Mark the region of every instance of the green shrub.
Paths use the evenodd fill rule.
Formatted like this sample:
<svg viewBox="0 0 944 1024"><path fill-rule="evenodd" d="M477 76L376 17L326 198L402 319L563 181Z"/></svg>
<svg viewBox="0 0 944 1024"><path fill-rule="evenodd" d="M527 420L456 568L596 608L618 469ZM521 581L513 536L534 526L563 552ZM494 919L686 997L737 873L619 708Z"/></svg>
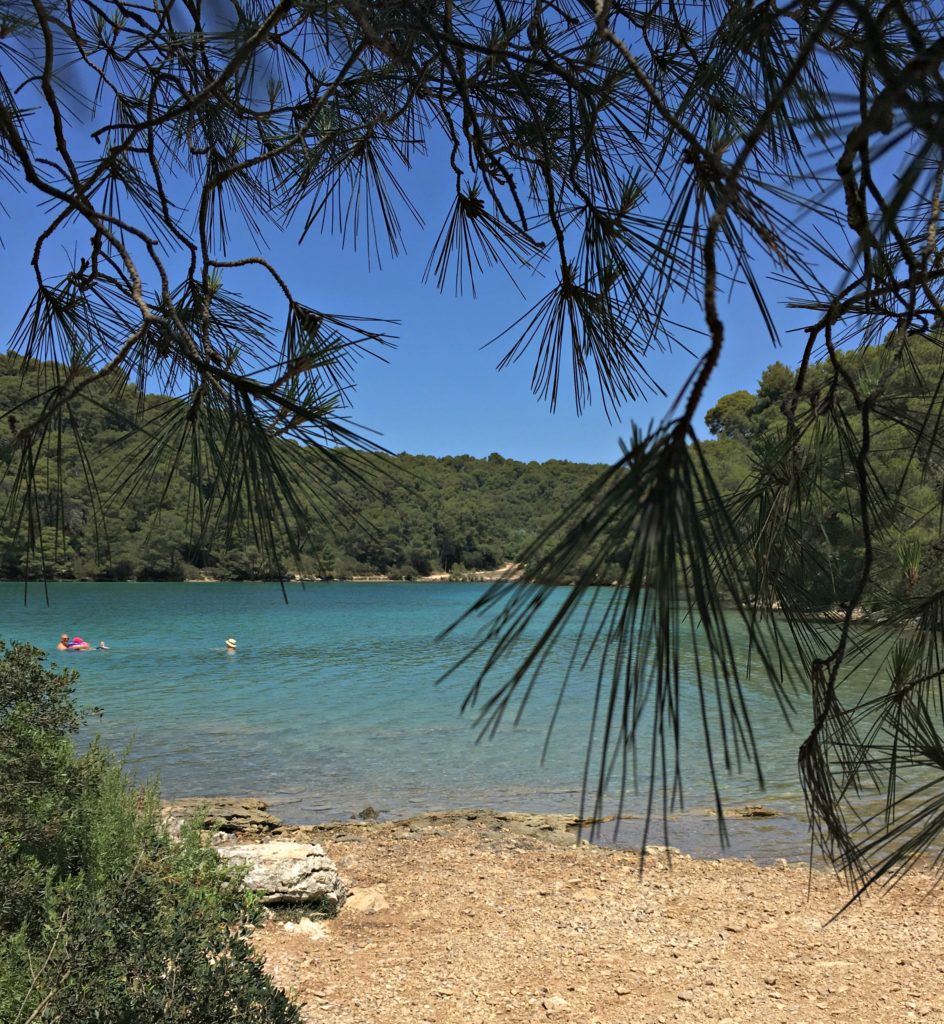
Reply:
<svg viewBox="0 0 944 1024"><path fill-rule="evenodd" d="M0 641L0 933L17 928L20 922L35 922L39 917L44 885L42 879L45 868L67 869L68 854L66 838L86 778L69 737L79 727L80 719L71 696L76 674L67 670L56 676L42 665L40 651L26 645L15 645L8 651Z"/></svg>
<svg viewBox="0 0 944 1024"><path fill-rule="evenodd" d="M43 666L40 651L19 644L8 649L0 642L0 1021L7 1024L68 1020L69 1024L295 1024L299 1012L266 976L247 939L260 908L256 898L242 889L237 874L201 844L197 829L185 830L180 842L170 841L161 823L156 790L135 788L111 753L96 745L78 757L69 736L80 724L71 696L76 673L55 674Z"/></svg>

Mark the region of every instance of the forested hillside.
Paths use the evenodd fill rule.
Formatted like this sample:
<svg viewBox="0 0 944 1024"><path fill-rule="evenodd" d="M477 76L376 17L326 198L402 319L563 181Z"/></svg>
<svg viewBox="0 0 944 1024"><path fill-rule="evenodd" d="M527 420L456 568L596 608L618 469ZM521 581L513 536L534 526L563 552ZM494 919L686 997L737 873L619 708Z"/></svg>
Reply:
<svg viewBox="0 0 944 1024"><path fill-rule="evenodd" d="M523 464L493 454L483 460L464 455L445 458L363 452L300 453L302 472L310 468L312 498L301 523L299 550L282 547L275 561L259 543L258 509L231 516L222 506L218 522L196 521L189 508L194 482L190 459L148 461L148 436L182 406L173 399L146 395L125 380L109 385L95 381L63 413L62 431L51 431L38 449L41 484L30 497L42 534L37 538L42 555L28 555L28 516L10 499L16 464L11 446L1 447L3 524L0 534L0 575L106 579L269 578L295 572L326 579L378 574L398 579L493 569L520 556L604 469L557 461ZM944 353L935 341L915 341L910 361L894 362L889 346L877 346L839 355L847 377L843 390L825 385L831 376L826 362L808 367L794 415L805 440L790 456L785 436L795 373L778 362L766 369L755 392L737 391L720 399L705 418L715 440L703 444L706 460L723 493L744 492L738 508L743 516L761 515L783 475L784 459L811 456L806 480L819 510L784 545L781 556L802 566L806 607L821 608L845 602L865 556L850 527L856 468L837 423L846 418L851 437L858 428L849 389L886 375L885 398L873 414L872 462L880 487L891 497L881 508L873 554L876 570L869 605L884 608L904 594L933 590L944 582L941 520L944 467L927 454L932 444L912 454L906 422L944 423ZM25 379L21 358L0 356L0 405L22 422L35 412L36 398L21 406L17 395L38 393L36 373L54 375L55 365L33 366ZM619 551L600 574L601 583L620 578ZM147 423L143 440L129 436L131 422ZM826 415L831 402L844 413L839 417Z"/></svg>
<svg viewBox="0 0 944 1024"><path fill-rule="evenodd" d="M705 456L721 488L729 493L741 489L740 499L732 505L736 515L763 517L774 501L799 500L787 483L796 471L817 512L798 521L795 535L781 537L776 549L777 565L758 565L758 572L796 573L805 590L797 596L801 607L820 608L848 602L867 556L855 523L860 513L856 484L861 465L852 441L861 429L861 418L852 399L852 388L865 395L880 382L885 383L880 399L870 411L870 481L877 498L869 513L874 536L869 556L873 559L873 579L862 603L873 609L892 608L901 597L931 593L944 587L944 547L941 518L944 507L944 465L935 453L944 423L944 350L937 339L911 338L905 359L901 348L885 344L837 354L841 386L827 360L808 366L793 414L800 443L791 448L787 435L796 376L788 367L776 362L763 373L755 393L739 390L723 397L706 415L706 424L717 439L704 445ZM923 433L924 442L915 448L914 433Z"/></svg>
<svg viewBox="0 0 944 1024"><path fill-rule="evenodd" d="M283 549L275 563L257 542L261 524L249 521L262 510L244 510L232 521L222 512L218 522L195 522L190 510L193 464L184 453L173 466L165 458L150 462L148 437L183 404L143 393L122 380L116 384L92 383L63 413L62 431L53 430L37 448L42 483L30 498L41 527L40 554L28 555L28 522L20 495L11 503L16 465L10 443L0 448L3 526L0 530L0 576L19 579L25 574L65 578L174 580L207 575L223 579L259 579L295 572L329 579L376 573L399 579L490 569L516 558L599 473L603 467L559 462L521 464L494 454L483 460L464 455L446 458L343 451L330 460L311 452L309 466L314 494L300 532L303 539L298 552L286 549L277 529L272 533ZM0 355L0 408L16 410L13 423L28 422L39 406L35 399L21 406L19 396L37 394L37 373L52 379L58 369L51 364L30 367L25 379L22 359ZM128 436L132 420L149 424L142 435Z"/></svg>

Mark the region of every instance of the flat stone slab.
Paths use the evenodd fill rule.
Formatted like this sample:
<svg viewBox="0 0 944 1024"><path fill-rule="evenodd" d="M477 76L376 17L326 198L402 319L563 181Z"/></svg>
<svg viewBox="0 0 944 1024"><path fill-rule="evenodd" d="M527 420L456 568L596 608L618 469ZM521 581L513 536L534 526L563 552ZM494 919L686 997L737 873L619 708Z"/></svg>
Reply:
<svg viewBox="0 0 944 1024"><path fill-rule="evenodd" d="M166 824L172 835L177 835L183 822L199 815L198 825L202 829L232 833L265 834L280 826L281 821L269 813L265 802L259 799L232 797L194 797L175 800L164 805L163 813Z"/></svg>
<svg viewBox="0 0 944 1024"><path fill-rule="evenodd" d="M336 913L348 895L347 891L333 862L319 844L285 841L267 841L258 843L228 844L215 847L220 858L249 867L243 883L246 887L260 893L265 904L289 903L315 905L327 913Z"/></svg>

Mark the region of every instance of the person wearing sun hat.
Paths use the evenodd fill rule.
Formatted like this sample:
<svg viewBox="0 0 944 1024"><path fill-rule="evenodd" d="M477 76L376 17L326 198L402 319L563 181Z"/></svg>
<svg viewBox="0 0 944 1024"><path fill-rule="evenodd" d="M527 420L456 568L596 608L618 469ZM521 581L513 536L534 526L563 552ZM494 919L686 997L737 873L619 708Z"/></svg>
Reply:
<svg viewBox="0 0 944 1024"><path fill-rule="evenodd" d="M235 638L230 638L225 641L226 647L229 651L235 651L237 646L237 642Z"/></svg>

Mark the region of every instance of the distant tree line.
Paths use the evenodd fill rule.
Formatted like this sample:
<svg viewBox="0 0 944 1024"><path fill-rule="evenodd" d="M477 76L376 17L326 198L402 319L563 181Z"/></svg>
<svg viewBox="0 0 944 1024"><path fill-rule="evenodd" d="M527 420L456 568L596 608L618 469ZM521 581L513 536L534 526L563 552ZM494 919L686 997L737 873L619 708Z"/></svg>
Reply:
<svg viewBox="0 0 944 1024"><path fill-rule="evenodd" d="M171 467L165 454L149 465L141 454L173 398L146 395L125 380L119 387L93 382L70 404L69 415L76 430L51 437L41 450L34 518L41 532L31 550L29 516L11 505L14 473L10 447L0 449L0 498L7 506L0 535L0 574L9 579L27 575L66 579L125 580L178 580L205 575L228 580L265 579L297 572L311 577L338 578L374 574L405 580L444 571L460 577L473 571L491 570L518 557L595 479L603 467L558 461L521 463L493 454L482 460L465 455L443 458L339 450L326 464L323 452L311 452L310 470L318 491L298 529L299 543L293 550L284 541L275 560L255 542L259 532L244 513L236 522L215 523L195 517L192 510L192 462L183 460ZM0 356L0 406L25 419L42 398L36 399L36 371L53 371L53 366L29 366L17 355ZM144 438L129 429L140 422L152 423ZM89 502L90 487L102 500Z"/></svg>
<svg viewBox="0 0 944 1024"><path fill-rule="evenodd" d="M93 381L69 407L76 430L52 437L42 452L34 520L41 524L31 553L28 517L8 506L0 539L0 574L7 579L34 577L107 580L177 580L205 576L228 580L258 580L298 573L332 580L371 574L408 580L445 572L459 578L535 554L555 538L554 526L578 497L597 480L604 467L558 461L521 463L494 453L486 459L338 451L334 462L324 463L323 453L311 453L311 472L318 491L299 527L300 544L293 549L283 542L275 560L255 542L259 532L245 515L222 526L193 516L191 463L169 466L166 455L149 467L141 458L142 438L129 430L132 422L157 422L175 399L145 394L127 381L101 395L104 385ZM874 470L881 488L900 497L884 506L881 538L875 543L875 578L866 603L875 610L939 586L944 576L940 515L944 470L931 443L915 452L909 442L909 428L939 407L944 354L936 343L914 339L910 360L895 362L892 348L878 346L840 355L852 384L887 374L890 399L875 424ZM816 441L831 451L815 481L818 513L799 524L796 542L810 605L825 608L848 601L864 556L854 530L854 472L832 428ZM702 445L706 462L724 494L734 495L755 465L775 470L787 424L784 402L794 390L794 372L779 362L764 371L755 392L740 390L722 397L705 417L714 439ZM834 403L854 431L857 415L847 390L835 387L831 366L823 362L808 369L803 400L794 415L818 417ZM0 356L0 403L26 416L41 397L20 403L19 392L36 395L35 379L24 389L25 360L15 355ZM619 578L634 537L630 536L595 573L602 584ZM10 448L0 447L0 500L7 501L14 487ZM89 486L103 496L100 504L88 501Z"/></svg>

